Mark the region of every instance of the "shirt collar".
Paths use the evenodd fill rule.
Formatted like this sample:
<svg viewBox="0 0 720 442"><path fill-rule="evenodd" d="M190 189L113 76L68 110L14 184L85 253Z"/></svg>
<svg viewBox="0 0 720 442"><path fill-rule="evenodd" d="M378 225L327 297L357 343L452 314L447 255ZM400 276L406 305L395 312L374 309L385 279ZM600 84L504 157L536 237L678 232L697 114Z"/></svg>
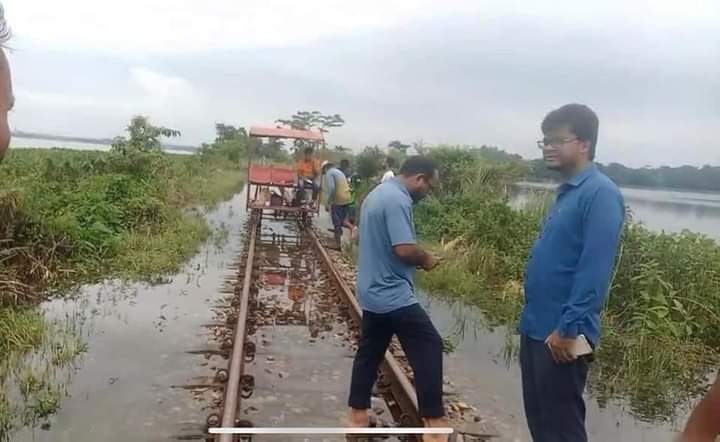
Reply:
<svg viewBox="0 0 720 442"><path fill-rule="evenodd" d="M408 198L412 199L412 198L407 188L403 182L402 183L401 178L397 176L387 181L390 183L398 187Z"/></svg>
<svg viewBox="0 0 720 442"><path fill-rule="evenodd" d="M571 178L564 183L570 186L575 187L580 186L584 181L594 174L597 170L597 166L591 162L584 169L577 173Z"/></svg>

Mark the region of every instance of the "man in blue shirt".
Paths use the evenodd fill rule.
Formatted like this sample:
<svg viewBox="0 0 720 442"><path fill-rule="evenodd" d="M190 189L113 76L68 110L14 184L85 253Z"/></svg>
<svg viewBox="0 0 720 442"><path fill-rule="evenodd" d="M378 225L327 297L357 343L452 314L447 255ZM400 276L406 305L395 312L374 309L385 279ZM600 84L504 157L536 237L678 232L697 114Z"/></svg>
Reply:
<svg viewBox="0 0 720 442"><path fill-rule="evenodd" d="M600 314L608 291L624 218L624 202L618 187L593 164L598 132L598 117L585 105L569 104L549 113L542 123L543 140L538 143L548 168L559 172L565 181L558 189L556 203L545 220L528 259L525 281L525 303L520 324L521 341L520 358L525 409L528 425L534 442L586 442L584 391L590 356L576 357L573 347L579 335L583 335L594 348L598 345L600 336Z"/></svg>
<svg viewBox="0 0 720 442"><path fill-rule="evenodd" d="M349 401L351 426L367 426L372 387L376 379L377 371L393 335L397 335L414 372L420 415L428 426L446 426L442 398L442 341L431 321L416 299L414 278L417 267L429 271L437 266L438 260L417 245L412 209L412 205L430 192L439 179L437 167L429 158L410 157L402 166L399 176L377 186L364 200L360 213L359 270L357 284L358 299L363 311L359 347L354 360ZM448 440L444 437L433 439L428 436L425 440Z"/></svg>

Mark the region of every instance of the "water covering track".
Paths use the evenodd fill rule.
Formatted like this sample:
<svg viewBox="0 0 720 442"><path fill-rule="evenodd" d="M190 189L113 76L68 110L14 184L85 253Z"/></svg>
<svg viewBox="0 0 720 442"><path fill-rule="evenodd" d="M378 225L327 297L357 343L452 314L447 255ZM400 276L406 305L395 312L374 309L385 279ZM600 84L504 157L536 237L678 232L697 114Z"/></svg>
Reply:
<svg viewBox="0 0 720 442"><path fill-rule="evenodd" d="M256 214L252 215L250 223L250 230L247 255L244 275L234 339L230 360L230 367L226 386L223 413L221 423L221 427L234 427L236 422L236 414L239 403L240 384L244 362L246 327L254 258L257 233L260 222L260 217L255 222ZM232 442L232 435L224 434L218 437L219 442Z"/></svg>
<svg viewBox="0 0 720 442"><path fill-rule="evenodd" d="M356 346L362 312L351 287L336 266L337 256L328 252L318 234L301 218L269 217L261 210L253 209L248 222L247 245L231 290L225 292L234 295L226 310L225 320L211 325L226 329L220 350L210 349L207 354L222 355L229 360L225 369L222 362L215 373L211 390L222 392L207 419L207 428L269 426L265 418L262 426L254 424L263 414L250 417L253 413L277 414L279 402L268 406L256 389L271 394L287 393L286 398L294 394L307 399L293 399L295 403L311 400L308 396L336 395L344 389L349 377L348 363ZM419 416L416 392L408 374L408 365L393 355L392 347L384 356L374 394L373 410L381 414L385 411L391 422L380 422L381 426L406 427L422 427L423 423ZM315 374L317 367L326 366L333 370L334 376L325 378L315 389L305 381L283 384L285 391L277 391L276 379L268 376L281 360L286 360L291 373L285 373L285 378L308 376L308 359ZM314 419L305 419L304 426L317 426L320 419L328 423L328 416L337 416L341 403L334 405L314 407ZM273 278L285 281L296 289L274 298L268 293L278 290L261 282ZM279 329L296 341L282 348L283 343L266 346L266 336ZM204 439L219 442L228 442L251 439L249 435L220 434L213 437L206 433ZM342 350L338 350L338 339L334 340L335 350L323 334L318 337L320 329L329 332L340 328L346 329L335 333L335 338L342 336ZM277 303L279 298L298 297L305 300L299 303L296 299L290 311ZM264 234L263 229L273 230L279 225L286 230L297 226L296 234ZM311 338L297 340L297 332L286 332L294 325L302 325L305 335L309 329ZM472 440L488 440L490 433L471 430ZM403 435L400 440L421 440L419 435ZM267 236L272 238L272 255L267 246ZM275 220L273 227L263 224L264 219ZM259 354L267 357L265 365L256 358ZM302 275L307 284L297 283L298 275ZM324 384L333 384L335 390L331 391ZM271 346L275 356L265 353ZM281 405L279 413L286 415ZM330 306L323 310L320 305Z"/></svg>

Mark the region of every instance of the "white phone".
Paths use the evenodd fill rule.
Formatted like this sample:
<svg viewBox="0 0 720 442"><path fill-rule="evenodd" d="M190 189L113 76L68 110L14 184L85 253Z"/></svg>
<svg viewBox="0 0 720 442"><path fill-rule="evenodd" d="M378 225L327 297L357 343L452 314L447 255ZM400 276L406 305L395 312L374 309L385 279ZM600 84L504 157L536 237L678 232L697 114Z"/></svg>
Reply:
<svg viewBox="0 0 720 442"><path fill-rule="evenodd" d="M574 344L573 351L576 357L584 356L593 353L593 349L586 337L581 333L576 339Z"/></svg>

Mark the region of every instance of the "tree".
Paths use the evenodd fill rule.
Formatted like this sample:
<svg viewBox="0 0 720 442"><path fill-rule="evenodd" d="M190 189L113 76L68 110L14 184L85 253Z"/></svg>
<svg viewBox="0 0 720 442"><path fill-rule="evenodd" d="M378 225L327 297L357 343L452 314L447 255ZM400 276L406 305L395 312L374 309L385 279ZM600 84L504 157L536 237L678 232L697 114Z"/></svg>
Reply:
<svg viewBox="0 0 720 442"><path fill-rule="evenodd" d="M339 114L325 115L318 111L299 111L288 119L280 119L276 120L276 124L287 126L293 129L306 130L316 129L325 135L332 128L342 127L346 122ZM294 140L295 151L299 151L311 145L307 140Z"/></svg>
<svg viewBox="0 0 720 442"><path fill-rule="evenodd" d="M114 152L118 152L126 154L130 151L151 152L162 152L161 138L177 137L181 135L180 131L160 126L154 126L150 124L148 118L143 116L134 116L126 130L129 134L129 138L121 137L116 137L113 141L111 149Z"/></svg>
<svg viewBox="0 0 720 442"><path fill-rule="evenodd" d="M235 140L239 138L243 139L247 137L247 133L245 128L241 127L237 128L231 125L227 125L223 123L216 123L216 142L223 142L228 141Z"/></svg>
<svg viewBox="0 0 720 442"><path fill-rule="evenodd" d="M363 152L358 155L355 161L357 173L362 178L371 178L377 176L382 169L384 160L384 155L377 144L376 146L366 146L363 151Z"/></svg>
<svg viewBox="0 0 720 442"><path fill-rule="evenodd" d="M339 153L345 153L351 151L351 149L349 148L347 148L341 145L335 145L334 148L335 151Z"/></svg>
<svg viewBox="0 0 720 442"><path fill-rule="evenodd" d="M388 148L392 150L393 149L400 151L403 155L407 155L407 150L412 146L405 144L398 140L393 140L388 144Z"/></svg>
<svg viewBox="0 0 720 442"><path fill-rule="evenodd" d="M424 141L421 139L417 141L412 143L412 147L414 148L418 155L425 155L426 151L426 147Z"/></svg>

